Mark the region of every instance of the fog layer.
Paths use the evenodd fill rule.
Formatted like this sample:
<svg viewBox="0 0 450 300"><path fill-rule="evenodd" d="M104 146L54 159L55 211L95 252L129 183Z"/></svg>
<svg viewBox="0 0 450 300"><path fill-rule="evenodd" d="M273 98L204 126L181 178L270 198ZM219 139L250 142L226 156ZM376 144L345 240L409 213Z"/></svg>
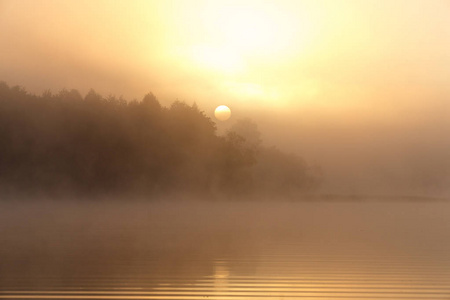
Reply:
<svg viewBox="0 0 450 300"><path fill-rule="evenodd" d="M78 89L83 96L92 88L104 95L122 95L127 99L140 98L151 90L166 107L177 99L190 103L196 102L212 118L214 108L223 103L232 109L232 118L227 122L218 124L219 132L225 132L238 119L250 117L257 123L266 145L277 145L284 151L292 151L321 166L326 179L324 192L355 193L448 194L450 167L450 107L450 41L449 4L447 0L421 1L206 1L89 1L16 1L2 0L0 4L0 79L12 86L22 85L30 92L40 94L49 89L56 93L62 89Z"/></svg>

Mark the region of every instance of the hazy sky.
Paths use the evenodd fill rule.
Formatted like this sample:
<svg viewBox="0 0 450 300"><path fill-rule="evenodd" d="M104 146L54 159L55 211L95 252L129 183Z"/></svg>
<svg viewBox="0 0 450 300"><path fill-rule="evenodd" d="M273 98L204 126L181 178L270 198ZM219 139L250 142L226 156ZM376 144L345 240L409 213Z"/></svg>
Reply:
<svg viewBox="0 0 450 300"><path fill-rule="evenodd" d="M178 99L191 103L195 101L212 118L215 106L226 104L232 109L232 119L249 116L259 124L265 140L284 148L300 152L308 160L322 165L331 180L351 191L354 180L391 183L434 185L445 186L450 175L450 1L380 1L299 1L80 1L18 1L0 0L0 79L11 85L23 85L28 91L40 93L47 89L75 88L85 94L90 87L103 94L123 95L126 99L139 98L150 90L166 105Z"/></svg>

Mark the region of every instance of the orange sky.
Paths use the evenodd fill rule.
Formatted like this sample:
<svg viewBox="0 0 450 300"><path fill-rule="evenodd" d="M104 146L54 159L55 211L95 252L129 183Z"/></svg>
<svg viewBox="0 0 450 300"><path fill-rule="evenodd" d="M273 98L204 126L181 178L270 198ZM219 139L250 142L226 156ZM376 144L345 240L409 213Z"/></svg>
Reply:
<svg viewBox="0 0 450 300"><path fill-rule="evenodd" d="M249 116L257 120L267 139L290 149L304 153L306 157L336 168L345 164L350 153L370 152L374 145L365 140L368 132L378 139L387 134L394 141L415 139L417 134L420 139L436 135L433 148L445 153L448 136L438 132L444 128L449 130L450 104L450 1L361 1L357 0L301 1L200 1L18 1L0 0L0 79L11 85L21 85L33 92L76 88L85 94L90 87L103 94L123 95L126 99L139 98L151 90L166 106L177 99L196 103L212 118L215 106L225 104L231 108L233 118ZM340 150L330 155L330 146ZM352 147L355 143L364 149Z"/></svg>
<svg viewBox="0 0 450 300"><path fill-rule="evenodd" d="M450 4L446 1L192 1L1 1L0 8L1 41L1 78L12 84L23 84L35 90L44 89L76 88L83 90L92 87L102 92L122 94L126 97L140 97L150 89L162 98L180 97L189 101L226 103L232 105L279 107L304 106L321 106L323 110L354 106L375 98L403 98L434 93L439 89L448 93L447 83L450 73Z"/></svg>

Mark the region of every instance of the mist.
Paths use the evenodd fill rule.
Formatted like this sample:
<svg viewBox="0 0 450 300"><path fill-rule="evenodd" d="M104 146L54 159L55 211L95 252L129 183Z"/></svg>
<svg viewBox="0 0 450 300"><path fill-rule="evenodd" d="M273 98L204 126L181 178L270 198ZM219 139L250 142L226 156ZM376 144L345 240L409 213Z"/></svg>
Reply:
<svg viewBox="0 0 450 300"><path fill-rule="evenodd" d="M449 178L450 146L446 133L450 125L448 102L439 100L429 100L427 108L409 107L399 110L393 110L377 117L358 120L351 119L342 115L326 115L322 113L308 114L297 114L294 121L278 120L279 128L272 126L275 121L262 122L265 138L285 149L300 153L311 161L315 161L323 167L330 189L348 193L397 193L448 195ZM281 133L295 131L295 137L289 140ZM317 114L321 115L318 122Z"/></svg>
<svg viewBox="0 0 450 300"><path fill-rule="evenodd" d="M222 0L126 1L87 0L67 1L0 0L0 299L8 299L237 299L449 299L450 293L450 99L450 5L448 0L417 1L353 0ZM216 118L215 109L223 105L230 109Z"/></svg>
<svg viewBox="0 0 450 300"><path fill-rule="evenodd" d="M0 203L0 255L0 292L3 297L63 297L89 299L100 296L106 298L145 296L151 300L162 297L210 297L218 300L223 294L241 298L261 296L277 299L281 294L296 297L313 296L320 299L335 297L357 297L364 299L382 295L400 299L420 295L442 299L448 297L448 252L450 245L447 236L449 225L448 202L380 203L335 202L330 203L280 202L223 202L187 201L180 196L173 202L165 197L153 202L114 201L110 198L103 201L21 201Z"/></svg>
<svg viewBox="0 0 450 300"><path fill-rule="evenodd" d="M249 118L257 124L265 147L276 146L282 151L295 153L312 165L320 166L324 179L322 186L323 193L352 194L393 194L448 195L450 161L448 132L450 128L449 86L450 40L446 1L434 1L429 5L419 2L378 3L370 1L364 4L353 1L338 4L333 2L283 1L274 6L270 1L263 5L253 2L220 4L180 1L173 5L160 3L118 2L113 5L100 1L93 3L18 2L2 1L0 5L0 25L8 30L1 31L0 78L10 86L21 86L31 93L39 95L48 90L56 94L63 89L75 89L85 96L92 88L103 96L114 95L131 101L151 92L167 107L177 100L196 105L212 120L215 106L226 104L232 109L232 118L225 122L216 122L218 133L223 135L237 120ZM258 18L234 25L221 17L221 12L233 14L241 9L265 15L279 31L269 37L278 38L272 43L258 36ZM243 36L231 26L249 26L250 37Z"/></svg>

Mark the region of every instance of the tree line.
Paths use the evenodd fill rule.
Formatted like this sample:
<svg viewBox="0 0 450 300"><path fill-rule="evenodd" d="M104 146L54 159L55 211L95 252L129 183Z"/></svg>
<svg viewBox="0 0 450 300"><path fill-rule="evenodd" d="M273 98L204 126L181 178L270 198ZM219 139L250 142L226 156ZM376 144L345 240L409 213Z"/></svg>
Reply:
<svg viewBox="0 0 450 300"><path fill-rule="evenodd" d="M104 97L91 89L84 97L76 90L63 90L57 93L45 92L41 95L30 94L24 88L17 86L11 87L0 81L0 195L19 195L36 196L71 195L76 197L105 195L110 196L134 195L151 197L157 195L180 193L209 196L219 195L234 196L243 196L260 193L274 195L309 191L317 187L320 182L320 176L298 156L287 154L274 147L263 147L256 124L250 120L239 120L225 135L218 135L215 124L196 104L190 105L176 100L168 107L163 107L152 93L145 95L141 101L127 101L120 97L110 96Z"/></svg>

